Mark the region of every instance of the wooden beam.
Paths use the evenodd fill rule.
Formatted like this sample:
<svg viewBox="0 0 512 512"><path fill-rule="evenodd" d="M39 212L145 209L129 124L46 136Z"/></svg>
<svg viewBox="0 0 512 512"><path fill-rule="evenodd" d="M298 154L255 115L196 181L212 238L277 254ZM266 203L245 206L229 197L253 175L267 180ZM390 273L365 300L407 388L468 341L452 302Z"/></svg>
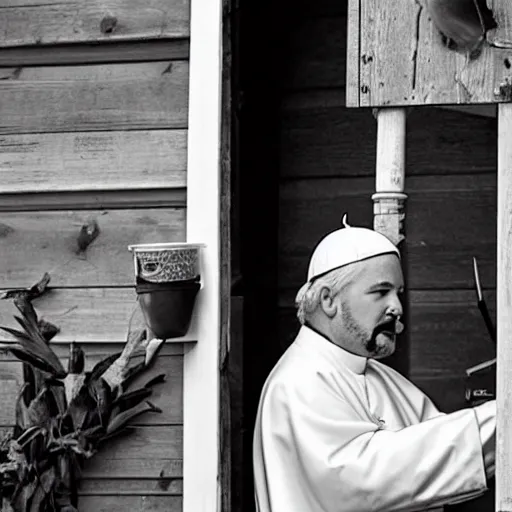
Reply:
<svg viewBox="0 0 512 512"><path fill-rule="evenodd" d="M359 56L360 50L360 11L360 4L359 0L348 0L347 31L347 61L351 64L346 66L346 107L356 107L359 105L360 73L360 60Z"/></svg>
<svg viewBox="0 0 512 512"><path fill-rule="evenodd" d="M17 67L51 65L90 64L125 62L172 60L187 60L189 56L189 40L185 39L178 39L151 41L112 42L81 44L63 44L42 46L4 48L0 53L0 67Z"/></svg>
<svg viewBox="0 0 512 512"><path fill-rule="evenodd" d="M182 498L178 496L133 495L135 496L123 495L120 496L116 493L108 498L104 495L86 496L81 497L80 502L80 508L85 511L110 512L118 512L151 510L151 512L182 512L183 509Z"/></svg>
<svg viewBox="0 0 512 512"><path fill-rule="evenodd" d="M219 207L219 226L218 230L220 267L219 294L219 321L220 325L219 340L219 440L218 483L219 489L217 505L219 512L232 512L232 443L231 390L230 385L232 364L230 355L231 349L231 294L232 288L231 277L232 273L231 228L232 211L231 207L232 155L232 83L233 51L231 41L232 26L233 0L222 0L221 43L222 52L221 71L221 115L219 187L218 193Z"/></svg>
<svg viewBox="0 0 512 512"><path fill-rule="evenodd" d="M221 243L221 143L222 65L222 0L194 0L191 5L191 27L188 124L187 217L187 241L205 243L201 268L202 288L197 298L195 313L191 327L197 330L197 344L186 347L184 358L184 465L183 512L220 512L219 465L220 458L219 423L219 360L221 328L220 324L221 312L220 288L222 267L220 259Z"/></svg>
<svg viewBox="0 0 512 512"><path fill-rule="evenodd" d="M512 393L512 275L512 116L512 103L498 105L498 162L497 261L497 412L496 496L496 510L502 512L512 512Z"/></svg>
<svg viewBox="0 0 512 512"><path fill-rule="evenodd" d="M41 192L20 194L16 193L6 194L0 194L0 212L50 211L69 210L123 209L136 207L141 208L186 208L186 187L168 189L132 189L96 191L52 192Z"/></svg>

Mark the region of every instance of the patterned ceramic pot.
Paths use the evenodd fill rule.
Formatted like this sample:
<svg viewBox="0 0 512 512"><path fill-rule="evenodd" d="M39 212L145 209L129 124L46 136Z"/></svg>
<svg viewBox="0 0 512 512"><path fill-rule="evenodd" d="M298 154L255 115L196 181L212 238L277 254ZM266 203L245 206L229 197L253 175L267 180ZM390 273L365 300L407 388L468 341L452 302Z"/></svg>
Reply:
<svg viewBox="0 0 512 512"><path fill-rule="evenodd" d="M160 243L158 244L139 244L129 246L129 249L133 252L135 275L138 280L154 283L164 283L195 280L200 276L200 250L203 244L183 243Z"/></svg>

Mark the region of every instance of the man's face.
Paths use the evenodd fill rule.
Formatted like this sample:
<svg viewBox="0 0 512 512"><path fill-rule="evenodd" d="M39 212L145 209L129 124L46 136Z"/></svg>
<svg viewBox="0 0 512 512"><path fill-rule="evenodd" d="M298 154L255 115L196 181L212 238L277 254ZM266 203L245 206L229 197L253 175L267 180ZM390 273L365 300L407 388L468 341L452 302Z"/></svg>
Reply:
<svg viewBox="0 0 512 512"><path fill-rule="evenodd" d="M340 334L347 349L362 356L380 358L391 355L395 351L396 336L404 326L396 319L403 314L400 296L403 292L404 282L399 260L396 255L389 254L372 258L362 262L362 267L356 279L343 290L338 296L341 311L337 316L336 321L340 328Z"/></svg>

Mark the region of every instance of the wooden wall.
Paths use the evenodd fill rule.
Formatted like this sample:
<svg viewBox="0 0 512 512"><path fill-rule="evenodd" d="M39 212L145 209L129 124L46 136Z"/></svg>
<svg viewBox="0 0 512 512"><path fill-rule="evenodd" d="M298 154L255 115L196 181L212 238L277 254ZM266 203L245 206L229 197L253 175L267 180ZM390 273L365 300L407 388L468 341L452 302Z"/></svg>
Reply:
<svg viewBox="0 0 512 512"><path fill-rule="evenodd" d="M28 7L11 0L3 0L0 21L0 271L2 288L27 287L38 281L46 270L51 274L50 291L34 303L39 314L62 329L55 339L58 352L65 358L70 340L82 343L90 366L102 356L118 350L125 337L136 302L132 261L127 246L134 243L185 240L186 214L186 167L188 91L189 3L184 0L141 0L68 3L55 1L35 2ZM136 435L116 441L88 464L81 490L80 511L131 510L175 511L182 510L183 344L166 344L154 371L167 373L167 382L157 390L154 399L164 414L139 417ZM19 363L4 355L0 362L0 387L3 407L0 416L0 427L8 427L14 419L12 405L21 382ZM79 250L77 239L82 228L97 223L100 234L85 251ZM0 325L13 325L13 306L7 301L0 301Z"/></svg>
<svg viewBox="0 0 512 512"><path fill-rule="evenodd" d="M478 258L483 286L493 314L495 310L496 206L496 119L430 107L413 109L408 115L406 192L409 197L407 204L407 276L409 303L408 335L402 341L408 344L406 364L399 367L447 413L464 406L464 369L494 356L495 348L489 339L477 307L473 288L472 257ZM289 16L283 28L287 36L282 58L281 95L279 234L279 324L281 353L291 343L298 329L293 302L295 294L304 281L311 249L324 234L339 227L342 214L347 211L352 225L372 226L372 193L374 189L376 122L370 110L345 108L346 36L346 3L326 0L289 5ZM494 510L489 503L480 502L473 510Z"/></svg>

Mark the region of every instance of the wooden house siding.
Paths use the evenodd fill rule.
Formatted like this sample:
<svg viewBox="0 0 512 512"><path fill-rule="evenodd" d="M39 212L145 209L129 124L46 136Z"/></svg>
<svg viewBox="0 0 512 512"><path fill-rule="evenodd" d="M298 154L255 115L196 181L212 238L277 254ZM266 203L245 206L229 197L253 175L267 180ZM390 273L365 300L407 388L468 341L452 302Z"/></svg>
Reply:
<svg viewBox="0 0 512 512"><path fill-rule="evenodd" d="M495 356L495 347L489 338L476 304L471 257L478 258L484 292L493 316L495 311L496 249L496 119L453 110L429 107L410 109L407 120L406 203L406 255L405 268L408 290L407 334L398 368L430 396L443 411L449 412L465 406L465 369ZM285 25L286 39L282 54L281 98L279 236L278 244L280 333L281 352L292 342L299 326L293 304L295 294L304 281L310 252L321 236L339 227L344 211L352 225L372 226L373 209L371 196L375 189L376 122L370 109L349 109L345 107L346 17L346 2L323 1L299 4ZM488 503L480 502L473 510L492 510Z"/></svg>
<svg viewBox="0 0 512 512"><path fill-rule="evenodd" d="M50 291L34 303L39 314L62 329L53 342L65 363L69 342L76 341L84 348L89 368L98 359L119 350L119 344L125 341L130 318L136 307L132 258L127 248L129 244L165 241L177 242L186 240L187 198L187 160L190 9L189 0L112 0L99 3L43 2L28 6L5 0L0 7L0 257L1 288L32 286L46 270L51 274ZM88 463L81 488L80 511L89 512L126 510L181 511L183 488L183 343L167 343L154 367L144 379L165 371L168 381L155 390L154 401L164 413L139 417L135 434L115 441ZM5 354L0 361L0 393L3 406L0 416L0 428L7 429L14 419L13 404L21 383L20 364ZM99 225L99 235L85 251L78 250L77 238L82 227L94 221ZM13 325L11 301L0 301L0 325Z"/></svg>

